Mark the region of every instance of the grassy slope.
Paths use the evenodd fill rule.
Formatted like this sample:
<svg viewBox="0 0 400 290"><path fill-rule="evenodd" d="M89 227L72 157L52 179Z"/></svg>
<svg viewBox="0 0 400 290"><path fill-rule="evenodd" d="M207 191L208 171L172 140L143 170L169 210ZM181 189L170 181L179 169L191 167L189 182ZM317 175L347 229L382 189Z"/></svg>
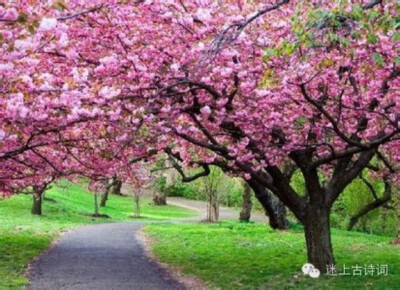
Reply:
<svg viewBox="0 0 400 290"><path fill-rule="evenodd" d="M88 216L93 212L93 196L78 185L68 184L64 188L54 187L46 194L46 198L53 198L55 202L45 201L43 205L43 216L37 217L30 215L31 201L32 196L21 195L0 201L0 289L19 288L27 282L24 272L28 262L48 247L51 243L61 232L80 225L102 222L132 220L133 199L128 197L111 196L105 209L100 208L100 213L108 214L112 219L94 219ZM159 219L180 218L193 216L193 213L185 209L173 206L157 207L149 204L149 200L142 200L142 215L150 219Z"/></svg>
<svg viewBox="0 0 400 290"><path fill-rule="evenodd" d="M389 244L392 238L345 231L333 230L333 243L339 271L343 270L343 263L347 266L384 264L388 265L389 273L387 277L356 276L350 277L330 277L320 278L316 280L302 275L300 270L306 259L305 245L303 233L300 229L287 232L275 232L263 225L228 222L220 224L210 225L205 224L149 225L145 228L147 234L155 240L153 247L154 253L163 261L181 268L184 273L197 275L210 284L210 288L235 289L286 289L290 288L303 289L400 289L400 248Z"/></svg>

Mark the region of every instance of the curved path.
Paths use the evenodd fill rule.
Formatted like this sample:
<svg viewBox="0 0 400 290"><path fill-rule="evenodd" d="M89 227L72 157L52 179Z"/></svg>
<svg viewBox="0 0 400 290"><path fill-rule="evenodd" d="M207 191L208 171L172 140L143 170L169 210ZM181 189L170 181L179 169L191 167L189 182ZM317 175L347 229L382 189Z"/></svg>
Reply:
<svg viewBox="0 0 400 290"><path fill-rule="evenodd" d="M183 285L172 279L164 269L148 258L141 244L135 236L144 223L138 222L128 223L110 223L84 226L73 230L62 237L53 248L41 255L38 260L31 264L29 274L30 281L26 289L39 290L88 290L92 289L101 290L108 290L143 289L147 290L166 289L184 289ZM168 198L168 203L194 210L199 213L199 217L172 221L179 222L193 220L200 221L205 214L206 210L206 202L186 200L179 198ZM237 219L239 214L237 209L220 207L220 219ZM262 213L252 213L252 220L258 222L267 222L267 218Z"/></svg>
<svg viewBox="0 0 400 290"><path fill-rule="evenodd" d="M175 281L162 269L148 258L142 246L135 236L137 232L143 224L139 223L114 223L93 225L80 227L64 235L60 240L57 245L44 254L35 262L31 265L30 282L26 289L54 290L63 289L85 290L94 289L98 290L151 289L185 289L182 285Z"/></svg>

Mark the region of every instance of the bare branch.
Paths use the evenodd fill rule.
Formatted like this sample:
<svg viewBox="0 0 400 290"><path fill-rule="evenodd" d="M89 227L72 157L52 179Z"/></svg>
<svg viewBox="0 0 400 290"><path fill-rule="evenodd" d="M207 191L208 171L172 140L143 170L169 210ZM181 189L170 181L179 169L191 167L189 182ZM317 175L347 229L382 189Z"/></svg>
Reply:
<svg viewBox="0 0 400 290"><path fill-rule="evenodd" d="M376 209L390 201L391 197L391 185L387 182L385 182L385 189L384 196L381 198L376 199L372 202L364 206L357 214L350 218L350 221L348 226L348 230L351 230L356 224L361 217Z"/></svg>
<svg viewBox="0 0 400 290"><path fill-rule="evenodd" d="M63 21L75 18L89 13L96 12L99 10L107 6L103 4L97 7L92 8L78 12L71 14L58 17L57 20L62 21Z"/></svg>
<svg viewBox="0 0 400 290"><path fill-rule="evenodd" d="M376 6L377 5L383 5L383 0L371 0L370 2L364 5L363 4L363 9L368 10L366 9L370 9Z"/></svg>
<svg viewBox="0 0 400 290"><path fill-rule="evenodd" d="M218 34L212 42L209 49L206 54L200 62L203 62L208 59L213 58L223 49L230 44L236 40L247 26L260 17L261 17L267 13L278 9L282 6L289 3L291 0L283 0L271 6L268 6L260 10L255 13L250 17L243 22L229 25L225 30Z"/></svg>

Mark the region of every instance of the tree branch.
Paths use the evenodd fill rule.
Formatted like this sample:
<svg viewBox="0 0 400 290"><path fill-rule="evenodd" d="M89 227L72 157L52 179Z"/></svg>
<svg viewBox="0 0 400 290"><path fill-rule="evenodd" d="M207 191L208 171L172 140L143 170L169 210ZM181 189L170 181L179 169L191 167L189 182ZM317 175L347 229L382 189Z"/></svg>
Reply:
<svg viewBox="0 0 400 290"><path fill-rule="evenodd" d="M385 189L384 196L381 198L376 199L372 202L366 205L361 209L353 216L350 219L350 221L347 229L350 230L354 227L360 218L372 211L387 203L391 198L391 185L387 182L385 182Z"/></svg>

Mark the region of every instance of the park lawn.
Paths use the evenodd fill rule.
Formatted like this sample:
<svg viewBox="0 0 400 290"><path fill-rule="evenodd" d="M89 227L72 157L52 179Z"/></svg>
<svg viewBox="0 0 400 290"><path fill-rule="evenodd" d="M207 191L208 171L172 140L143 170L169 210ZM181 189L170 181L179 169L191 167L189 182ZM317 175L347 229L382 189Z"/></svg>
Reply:
<svg viewBox="0 0 400 290"><path fill-rule="evenodd" d="M163 262L168 263L181 269L183 273L195 275L203 279L210 289L400 289L400 247L389 244L392 238L333 229L332 234L335 255L338 266L338 272L343 272L343 264L350 268L352 274L351 266L378 265L388 265L388 276L351 276L325 277L317 279L306 277L301 273L301 268L306 260L305 242L301 228L294 229L287 232L276 232L264 225L258 224L246 224L235 222L224 222L219 224L201 224L193 223L160 225L154 224L148 225L144 228L146 235L153 240L152 247L153 253Z"/></svg>
<svg viewBox="0 0 400 290"><path fill-rule="evenodd" d="M111 219L95 219L89 216L93 213L93 196L79 185L64 182L61 187L55 186L46 193L46 199L43 203L43 216L32 216L30 212L32 196L22 194L0 201L0 289L18 289L28 282L25 274L25 270L29 262L50 246L51 242L63 232L77 226L94 223L121 221L134 221L132 217L133 201L131 197L123 197L110 195L106 208L100 208L100 213L109 215ZM143 199L141 203L141 212L144 217L143 221L165 220L173 218L182 218L194 216L196 214L188 210L174 206L165 206L159 207L152 205L148 199Z"/></svg>

